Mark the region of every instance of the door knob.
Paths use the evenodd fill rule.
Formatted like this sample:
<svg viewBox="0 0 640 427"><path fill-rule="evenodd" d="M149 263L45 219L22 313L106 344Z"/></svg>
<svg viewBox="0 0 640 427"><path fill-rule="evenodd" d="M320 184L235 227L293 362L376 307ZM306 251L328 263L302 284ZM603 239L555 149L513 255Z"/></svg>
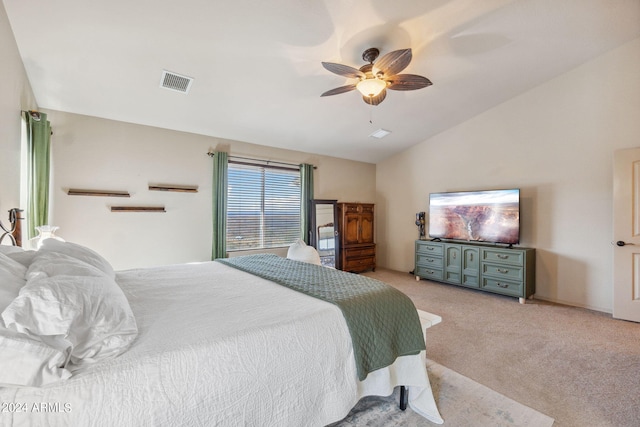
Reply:
<svg viewBox="0 0 640 427"><path fill-rule="evenodd" d="M627 243L623 241L620 240L615 243L617 246L622 247L626 245L635 245L632 243Z"/></svg>

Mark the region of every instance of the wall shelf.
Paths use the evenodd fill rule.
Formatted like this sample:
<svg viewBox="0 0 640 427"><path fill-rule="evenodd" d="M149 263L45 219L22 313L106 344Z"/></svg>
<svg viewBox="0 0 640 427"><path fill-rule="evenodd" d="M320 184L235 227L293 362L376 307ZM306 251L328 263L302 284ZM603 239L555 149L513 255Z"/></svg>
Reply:
<svg viewBox="0 0 640 427"><path fill-rule="evenodd" d="M83 196L88 196L111 197L130 197L129 193L125 191L115 191L99 190L77 189L68 189L67 193L68 195Z"/></svg>
<svg viewBox="0 0 640 427"><path fill-rule="evenodd" d="M198 186L192 186L170 185L162 185L158 184L156 185L149 185L148 188L151 191L158 191L179 192L183 192L194 193L198 192Z"/></svg>
<svg viewBox="0 0 640 427"><path fill-rule="evenodd" d="M110 208L111 212L166 212L164 205L160 207L154 206L111 206Z"/></svg>

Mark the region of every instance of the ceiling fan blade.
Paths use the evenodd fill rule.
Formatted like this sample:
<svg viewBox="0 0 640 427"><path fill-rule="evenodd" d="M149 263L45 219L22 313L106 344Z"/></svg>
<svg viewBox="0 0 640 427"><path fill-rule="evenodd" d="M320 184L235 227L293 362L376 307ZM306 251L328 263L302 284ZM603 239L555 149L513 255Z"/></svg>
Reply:
<svg viewBox="0 0 640 427"><path fill-rule="evenodd" d="M364 102L370 105L375 105L373 106L380 104L386 97L386 89L383 89L379 94L373 97L363 96L363 98Z"/></svg>
<svg viewBox="0 0 640 427"><path fill-rule="evenodd" d="M355 68L348 66L340 64L326 62L322 62L323 67L329 71L336 74L346 77L351 78L366 78L365 74L361 71Z"/></svg>
<svg viewBox="0 0 640 427"><path fill-rule="evenodd" d="M415 90L423 88L432 85L431 81L425 77L417 75L409 74L400 74L389 77L385 80L389 83L387 89L406 91L411 90Z"/></svg>
<svg viewBox="0 0 640 427"><path fill-rule="evenodd" d="M408 66L412 59L412 52L410 48L408 49L396 50L384 55L377 61L373 64L373 74L376 75L381 71L386 76L391 76L395 75L403 70Z"/></svg>
<svg viewBox="0 0 640 427"><path fill-rule="evenodd" d="M352 85L341 86L325 92L321 95L321 97L334 95L343 93L351 91L355 89L356 89L356 84L350 84Z"/></svg>

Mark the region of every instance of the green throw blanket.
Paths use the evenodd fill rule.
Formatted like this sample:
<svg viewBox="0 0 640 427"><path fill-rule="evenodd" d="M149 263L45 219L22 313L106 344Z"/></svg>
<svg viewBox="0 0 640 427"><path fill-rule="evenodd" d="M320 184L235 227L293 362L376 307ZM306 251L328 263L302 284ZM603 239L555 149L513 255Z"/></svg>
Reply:
<svg viewBox="0 0 640 427"><path fill-rule="evenodd" d="M417 312L412 302L405 294L382 282L367 277L288 259L270 254L261 254L215 260L224 264L277 283L303 293L337 305L342 312L350 332L359 380L364 380L368 373L392 364L398 356L414 355L425 349L424 337Z"/></svg>

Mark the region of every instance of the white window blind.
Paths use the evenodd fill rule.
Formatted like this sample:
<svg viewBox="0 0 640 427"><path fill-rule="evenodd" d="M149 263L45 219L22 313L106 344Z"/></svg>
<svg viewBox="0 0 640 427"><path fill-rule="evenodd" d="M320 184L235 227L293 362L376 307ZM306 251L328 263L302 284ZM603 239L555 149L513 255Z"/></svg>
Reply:
<svg viewBox="0 0 640 427"><path fill-rule="evenodd" d="M236 250L259 249L287 246L300 237L301 222L300 217L300 171L277 169L261 166L230 163L228 169L227 233L227 250L232 251Z"/></svg>

